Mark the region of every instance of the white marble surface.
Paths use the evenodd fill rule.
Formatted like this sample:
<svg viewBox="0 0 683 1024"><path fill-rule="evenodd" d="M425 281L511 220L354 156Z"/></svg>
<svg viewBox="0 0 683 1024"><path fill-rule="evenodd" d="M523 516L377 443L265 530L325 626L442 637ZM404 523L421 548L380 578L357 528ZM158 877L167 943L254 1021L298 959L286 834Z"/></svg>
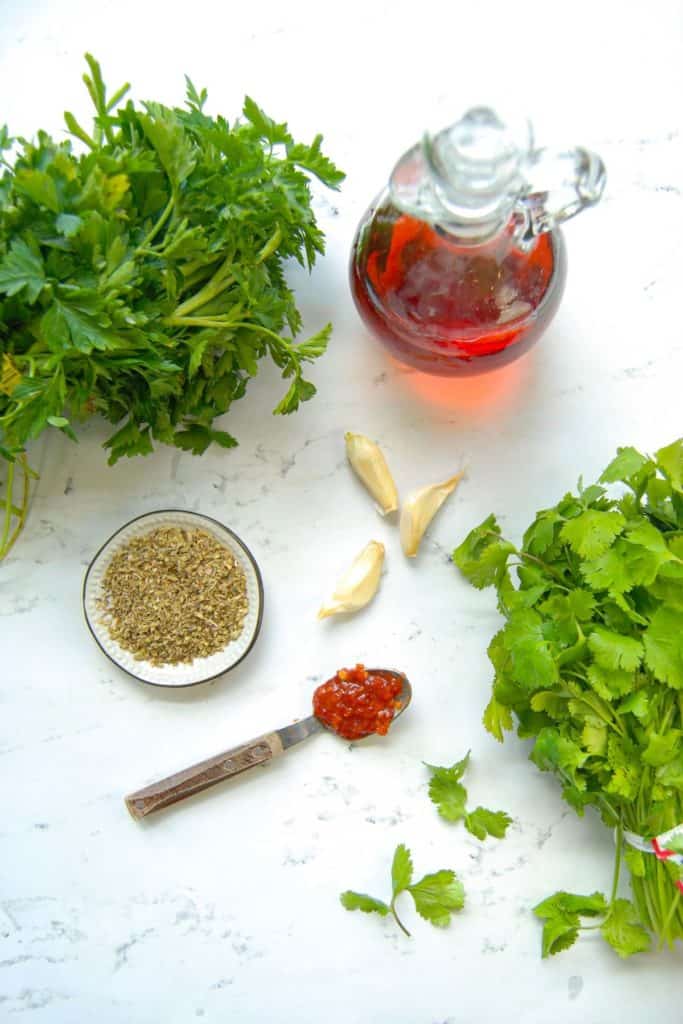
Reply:
<svg viewBox="0 0 683 1024"><path fill-rule="evenodd" d="M535 511L604 467L618 443L653 449L680 434L682 373L680 304L682 243L681 3L460 4L176 3L3 0L0 4L0 117L17 133L60 128L61 110L86 111L80 57L87 48L98 56L112 85L129 77L138 96L181 101L184 71L209 88L211 109L234 116L246 91L303 138L324 130L328 151L349 173L340 196L319 196L318 211L330 248L312 276L294 275L308 331L332 318L336 332L328 354L312 371L320 396L285 421L268 415L283 388L274 371L264 371L228 419L241 447L196 458L167 451L109 469L99 446L105 430L91 423L77 448L56 435L31 453L42 474L24 537L0 571L0 773L0 1019L77 1024L297 1021L303 1024L467 1024L506 1017L526 1023L680 1020L680 951L621 962L595 939L544 963L532 905L557 887L586 892L609 886L613 840L599 824L570 814L551 778L539 775L515 737L499 747L479 725L490 676L484 649L497 623L492 594L471 591L448 562L448 553L471 526L493 510L516 539ZM426 380L389 362L359 324L346 285L346 261L355 224L399 153L429 124L444 123L468 101L502 101L534 115L539 138L584 143L603 154L610 177L605 201L568 226L569 279L563 307L537 349L509 369L473 382ZM105 538L135 514L168 506L198 509L222 520L243 536L262 565L267 611L258 646L235 672L207 687L175 693L144 687L113 668L91 641L82 620L80 591L85 565ZM140 826L129 819L121 797L147 780L307 712L311 690L320 676L353 659L403 667L414 682L415 704L389 737L355 748L322 734L278 762ZM415 565L401 559L396 529L380 520L343 461L345 429L364 431L382 441L402 492L468 465L470 477L438 518ZM418 872L452 866L467 884L468 906L447 931L436 931L405 908L414 936L406 940L390 922L343 911L337 895L347 887L385 894L392 851L401 840L411 847ZM450 763L472 748L472 799L510 811L515 822L506 841L481 843L440 821L427 797L424 761ZM317 623L314 612L341 568L371 536L387 543L387 566L378 601L352 621Z"/></svg>

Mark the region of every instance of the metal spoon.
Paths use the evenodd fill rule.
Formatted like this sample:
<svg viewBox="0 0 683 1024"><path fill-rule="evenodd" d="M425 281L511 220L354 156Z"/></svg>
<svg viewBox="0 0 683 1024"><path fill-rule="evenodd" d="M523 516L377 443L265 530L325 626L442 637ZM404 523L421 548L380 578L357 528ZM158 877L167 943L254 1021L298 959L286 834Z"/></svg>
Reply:
<svg viewBox="0 0 683 1024"><path fill-rule="evenodd" d="M232 749L223 752L158 781L125 797L125 803L132 817L138 820L149 814L180 801L215 784L259 765L263 765L281 754L290 747L327 727L314 714L293 724L260 736ZM376 672L401 677L402 687L398 700L402 703L393 716L398 717L410 703L412 696L412 688L406 676L398 671L386 669L368 669L370 673Z"/></svg>

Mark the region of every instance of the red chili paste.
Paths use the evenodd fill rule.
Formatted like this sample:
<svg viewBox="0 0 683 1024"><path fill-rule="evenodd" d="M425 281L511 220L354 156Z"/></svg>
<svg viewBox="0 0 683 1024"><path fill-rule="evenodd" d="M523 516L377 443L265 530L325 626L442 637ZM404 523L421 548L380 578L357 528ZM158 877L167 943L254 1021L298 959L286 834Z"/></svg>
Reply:
<svg viewBox="0 0 683 1024"><path fill-rule="evenodd" d="M360 739L373 733L383 735L387 733L395 714L403 706L399 696L403 687L401 675L374 670L367 670L360 664L351 669L340 669L333 677L322 684L315 690L313 698L313 710L316 717L340 736L350 740Z"/></svg>

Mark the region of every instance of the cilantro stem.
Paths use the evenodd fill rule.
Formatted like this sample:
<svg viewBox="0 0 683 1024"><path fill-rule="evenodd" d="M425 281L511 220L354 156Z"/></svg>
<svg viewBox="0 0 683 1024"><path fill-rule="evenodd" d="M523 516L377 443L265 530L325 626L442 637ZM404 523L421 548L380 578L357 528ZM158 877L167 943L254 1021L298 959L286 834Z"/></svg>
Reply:
<svg viewBox="0 0 683 1024"><path fill-rule="evenodd" d="M669 932L671 923L678 909L681 895L680 890L674 888L674 895L668 912L662 924L662 932L660 942L660 948L662 948L666 939L669 946L673 946L673 940Z"/></svg>
<svg viewBox="0 0 683 1024"><path fill-rule="evenodd" d="M616 846L614 870L612 886L610 897L610 907L612 907L616 899L620 874L623 842L623 822L620 816L616 829Z"/></svg>
<svg viewBox="0 0 683 1024"><path fill-rule="evenodd" d="M526 551L515 549L515 552L520 559L524 559L533 562L541 567L549 574L559 581L563 588L567 590L564 578L551 566L538 557L533 555ZM501 540L499 534L491 530L484 530L481 535L494 537L497 541Z"/></svg>
<svg viewBox="0 0 683 1024"><path fill-rule="evenodd" d="M398 915L395 905L396 896L395 895L390 904L390 908L393 916L397 924L407 937L411 937L411 934L408 930L404 925Z"/></svg>

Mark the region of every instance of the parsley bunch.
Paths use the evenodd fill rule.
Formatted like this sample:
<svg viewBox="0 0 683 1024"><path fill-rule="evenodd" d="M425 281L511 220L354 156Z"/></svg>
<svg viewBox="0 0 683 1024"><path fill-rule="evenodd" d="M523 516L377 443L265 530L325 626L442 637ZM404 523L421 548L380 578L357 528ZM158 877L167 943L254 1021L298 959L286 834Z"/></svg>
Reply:
<svg viewBox="0 0 683 1024"><path fill-rule="evenodd" d="M205 114L206 90L198 92L188 78L186 108L170 108L155 102L122 104L128 84L109 98L98 63L87 54L90 73L83 76L95 108L94 126L88 131L67 111L66 128L80 143L80 152L40 131L35 141L15 140L0 126L0 454L7 464L4 517L0 515L0 558L23 521L25 502L12 496L16 463L25 470L24 447L50 425L75 438L72 421L97 412L118 427L106 443L110 460L151 452L156 441L201 454L212 442L228 449L237 443L231 434L213 425L243 395L260 359L268 354L291 384L274 413L289 414L316 392L304 375L304 365L324 353L331 330L329 325L303 343L292 343L302 321L282 268L289 257L310 268L325 244L311 207L309 174L337 189L344 176L321 151L321 135L308 146L294 142L285 124L275 123L247 97L241 123Z"/></svg>
<svg viewBox="0 0 683 1024"><path fill-rule="evenodd" d="M683 898L676 884L683 877L680 867L623 843L624 829L649 840L683 822L683 438L647 457L630 447L621 449L596 484L566 495L557 505L538 513L518 548L503 538L493 515L472 531L454 553L454 561L474 587L496 587L499 607L507 622L490 644L489 655L495 670L492 696L484 715L485 727L500 741L516 719L518 736L535 740L530 757L540 769L554 771L562 783L564 799L580 814L592 805L616 837L614 873L610 897L557 893L535 909L544 922L543 953L548 956L570 946L584 927L598 928L621 957L649 948L651 930L664 945L683 938ZM630 869L633 903L617 896L622 860ZM621 484L616 494L606 491L609 484ZM516 566L516 585L510 572Z"/></svg>

